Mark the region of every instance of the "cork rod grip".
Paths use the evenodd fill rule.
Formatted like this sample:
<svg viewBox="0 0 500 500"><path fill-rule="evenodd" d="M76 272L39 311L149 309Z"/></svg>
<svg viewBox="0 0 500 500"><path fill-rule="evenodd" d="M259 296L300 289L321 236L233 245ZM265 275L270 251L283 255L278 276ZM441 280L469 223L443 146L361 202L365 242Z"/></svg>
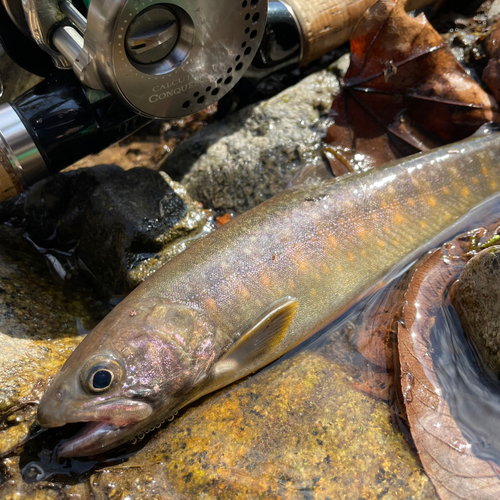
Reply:
<svg viewBox="0 0 500 500"><path fill-rule="evenodd" d="M346 42L349 38L352 30L363 13L374 4L376 0L284 0L293 10L301 28L303 51L301 65L307 64ZM420 8L431 3L436 0L411 0L407 2L406 11Z"/></svg>
<svg viewBox="0 0 500 500"><path fill-rule="evenodd" d="M9 159L1 147L0 148L0 202L1 202L17 195L23 192L23 187L10 163Z"/></svg>

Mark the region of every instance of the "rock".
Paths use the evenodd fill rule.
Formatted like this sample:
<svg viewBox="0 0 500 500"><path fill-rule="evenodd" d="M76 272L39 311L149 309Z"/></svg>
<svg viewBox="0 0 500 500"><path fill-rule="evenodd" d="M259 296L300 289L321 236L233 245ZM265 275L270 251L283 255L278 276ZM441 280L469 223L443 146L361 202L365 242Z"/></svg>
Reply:
<svg viewBox="0 0 500 500"><path fill-rule="evenodd" d="M96 154L87 156L66 169L66 171L103 164L117 164L125 170L136 167L156 168L174 148L206 125L211 120L217 109L217 104L213 104L208 108L193 115L169 121L161 121L157 120L143 127L130 136Z"/></svg>
<svg viewBox="0 0 500 500"><path fill-rule="evenodd" d="M323 178L329 175L322 157L322 140L327 128L326 118L334 96L339 90L338 75L347 69L348 60L345 56L329 69L312 74L293 87L289 88L272 98L259 104L245 108L224 121L209 126L176 148L161 167L176 180L182 180L190 195L208 207L240 213L262 202L288 187L298 173L305 168L313 171L312 176Z"/></svg>
<svg viewBox="0 0 500 500"><path fill-rule="evenodd" d="M61 285L52 278L45 260L22 236L21 231L0 224L0 456L10 452L25 440L35 419L36 405L51 379L82 338L82 332L92 328L107 311L104 306L93 302L87 291L65 293Z"/></svg>
<svg viewBox="0 0 500 500"><path fill-rule="evenodd" d="M143 168L135 168L126 171L115 165L101 165L94 167L58 174L36 184L26 195L24 205L27 232L36 243L44 248L57 247L74 249L74 259L82 267L90 272L102 289L112 296L127 294L151 273L184 248L197 237L211 230L205 212L190 198L182 187L171 181L166 174ZM18 204L12 206L12 216L18 215ZM4 209L0 213L5 220L8 215Z"/></svg>
<svg viewBox="0 0 500 500"><path fill-rule="evenodd" d="M133 286L128 279L128 270L133 266L134 262L161 250L165 236L187 213L187 206L162 177L158 173L148 169L133 169L118 172L107 182L101 184L92 192L83 215L78 256L100 282L114 294L127 294Z"/></svg>
<svg viewBox="0 0 500 500"><path fill-rule="evenodd" d="M474 346L482 361L496 376L500 375L500 255L500 248L492 247L482 251L468 262L455 287L455 292L453 300L453 304L459 316L465 333Z"/></svg>
<svg viewBox="0 0 500 500"><path fill-rule="evenodd" d="M488 23L492 24L496 21L499 16L500 18L500 0L494 0L491 5L487 15Z"/></svg>

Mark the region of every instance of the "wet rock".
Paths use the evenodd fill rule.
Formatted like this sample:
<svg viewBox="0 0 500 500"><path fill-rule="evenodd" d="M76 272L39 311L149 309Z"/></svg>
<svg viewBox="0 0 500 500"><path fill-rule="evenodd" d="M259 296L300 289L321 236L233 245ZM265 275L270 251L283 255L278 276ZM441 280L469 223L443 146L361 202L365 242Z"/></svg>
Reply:
<svg viewBox="0 0 500 500"><path fill-rule="evenodd" d="M143 168L130 169L126 171L115 165L103 165L59 174L36 184L26 196L24 203L27 233L39 246L46 248L56 246L74 251L74 260L93 275L99 285L110 295L126 295L148 275L185 247L198 236L210 230L206 215L197 203L190 198L182 187L171 181L166 174Z"/></svg>
<svg viewBox="0 0 500 500"><path fill-rule="evenodd" d="M495 22L500 16L500 0L494 0L491 4L491 5L488 11L487 17L488 21L490 24Z"/></svg>
<svg viewBox="0 0 500 500"><path fill-rule="evenodd" d="M475 347L483 363L496 375L500 375L500 248L494 247L484 250L470 260L467 264L456 285L453 304L460 318L464 331Z"/></svg>
<svg viewBox="0 0 500 500"><path fill-rule="evenodd" d="M94 326L108 310L101 304L93 302L87 291L66 293L60 284L55 281L51 275L45 259L24 239L19 230L0 224L0 457L14 449L27 438L31 426L35 419L36 405L51 379L65 360L82 339L82 333Z"/></svg>
<svg viewBox="0 0 500 500"><path fill-rule="evenodd" d="M408 446L402 434L391 424L388 405L353 389L353 379L358 369L345 367L346 359L355 354L341 334L336 333L324 338L325 342L278 363L254 376L221 392L198 404L157 434L139 453L124 464L97 472L91 479L93 491L99 498L109 491L111 485L116 496L125 495L132 499L152 496L167 499L172 492L185 494L188 498L223 499L266 498L323 498L388 498L411 499L435 498L434 489L421 469L417 456Z"/></svg>
<svg viewBox="0 0 500 500"><path fill-rule="evenodd" d="M97 154L87 156L66 169L66 171L103 164L118 164L122 168L126 170L137 167L156 168L174 148L193 134L200 130L211 120L217 109L217 103L197 113L186 117L168 121L157 120L147 125L128 137L109 147Z"/></svg>
<svg viewBox="0 0 500 500"><path fill-rule="evenodd" d="M182 180L190 195L208 207L240 213L260 203L288 187L296 175L305 168L313 171L307 179L329 177L322 155L322 139L327 130L326 118L334 96L339 90L338 75L347 69L348 60L344 57L329 69L312 74L296 85L259 104L245 108L224 121L207 127L174 150L161 167L176 180Z"/></svg>

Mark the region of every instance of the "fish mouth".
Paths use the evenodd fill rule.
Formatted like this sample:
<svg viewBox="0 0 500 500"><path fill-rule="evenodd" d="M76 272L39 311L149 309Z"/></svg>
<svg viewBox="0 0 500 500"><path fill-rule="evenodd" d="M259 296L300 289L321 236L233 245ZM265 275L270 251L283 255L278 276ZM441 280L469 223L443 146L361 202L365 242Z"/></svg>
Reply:
<svg viewBox="0 0 500 500"><path fill-rule="evenodd" d="M82 457L98 455L117 447L130 439L148 423L153 412L153 408L148 403L115 398L96 404L84 406L77 411L72 410L70 405L60 407L50 399L43 401L38 410L37 419L41 426L47 428L60 427L68 424L81 423L86 425L73 437L62 442L57 451L57 455L64 458L75 457Z"/></svg>
<svg viewBox="0 0 500 500"><path fill-rule="evenodd" d="M132 424L122 427L118 427L111 423L103 421L94 421L85 423L84 427L74 436L61 444L56 450L57 456L62 458L85 457L98 455L110 450L128 440L131 435L132 428L137 426Z"/></svg>
<svg viewBox="0 0 500 500"><path fill-rule="evenodd" d="M153 412L153 408L147 403L125 399L111 399L96 404L82 405L82 408L76 410L70 405L63 406L48 399L43 399L39 407L37 414L37 419L41 426L47 428L60 427L68 423L89 422L108 422L118 428L141 421L146 420Z"/></svg>

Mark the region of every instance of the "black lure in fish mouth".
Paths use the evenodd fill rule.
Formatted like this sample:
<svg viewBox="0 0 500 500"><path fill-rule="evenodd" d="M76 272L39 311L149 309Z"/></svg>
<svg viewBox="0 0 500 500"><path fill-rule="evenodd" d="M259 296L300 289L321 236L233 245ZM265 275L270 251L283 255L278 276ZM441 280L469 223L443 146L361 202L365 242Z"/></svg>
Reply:
<svg viewBox="0 0 500 500"><path fill-rule="evenodd" d="M57 456L64 458L83 457L98 455L116 446L116 441L120 434L127 431L128 426L120 428L108 422L87 422L84 426L77 434L70 439L62 443L57 449ZM113 446L106 446L105 442L109 442L110 436L112 439Z"/></svg>

